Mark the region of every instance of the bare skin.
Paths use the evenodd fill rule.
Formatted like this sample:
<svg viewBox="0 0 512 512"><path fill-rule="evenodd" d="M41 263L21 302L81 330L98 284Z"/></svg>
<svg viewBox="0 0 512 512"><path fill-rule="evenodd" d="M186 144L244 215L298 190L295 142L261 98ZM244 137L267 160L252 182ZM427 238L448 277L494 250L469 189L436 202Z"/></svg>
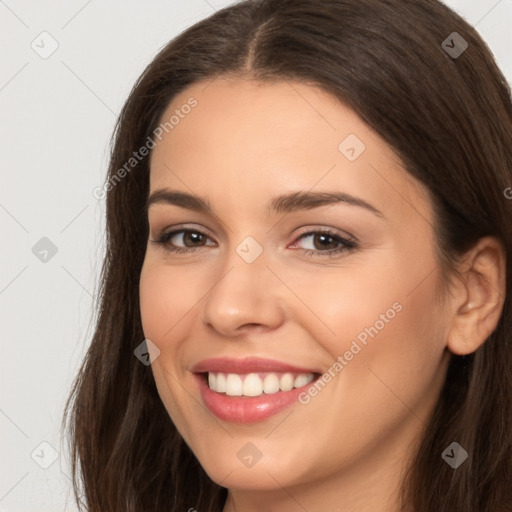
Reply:
<svg viewBox="0 0 512 512"><path fill-rule="evenodd" d="M195 83L175 98L164 115L165 120L193 95L198 105L159 141L151 156L150 193L165 188L209 198L211 215L160 202L151 205L148 214L150 234L140 280L141 315L145 335L162 351L152 366L159 395L177 428L212 480L230 490L224 512L281 512L339 510L346 512L398 512L397 497L403 470L437 400L451 353L469 353L477 349L498 323L504 294L504 253L495 239L484 238L461 263L461 276L440 299L441 275L436 257L432 205L424 188L407 173L388 145L354 113L325 92L304 84L281 82L263 84L247 80L219 78L210 83ZM213 357L264 357L326 372L367 327L383 325L359 352L306 404L297 403L264 421L242 424L220 420L204 406L190 367L201 360ZM296 192L342 192L366 201L381 213L343 202L290 213L269 212L269 201L277 195ZM185 253L167 252L164 246L153 243L162 233L184 229L205 235L191 239L189 232L174 235L167 244L196 250ZM343 246L335 240L303 233L327 230L356 242L355 248L326 256L326 252ZM364 143L365 150L352 162L338 146L351 133ZM252 263L247 263L235 249L250 235L263 251ZM243 465L236 454L249 441L263 454L253 467Z"/></svg>

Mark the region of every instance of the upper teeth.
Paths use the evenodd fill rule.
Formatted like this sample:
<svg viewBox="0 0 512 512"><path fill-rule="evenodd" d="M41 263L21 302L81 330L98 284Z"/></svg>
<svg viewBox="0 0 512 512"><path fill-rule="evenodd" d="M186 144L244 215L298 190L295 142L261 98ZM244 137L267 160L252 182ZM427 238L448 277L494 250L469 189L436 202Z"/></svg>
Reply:
<svg viewBox="0 0 512 512"><path fill-rule="evenodd" d="M217 373L208 372L208 381L210 389L219 393L225 393L230 396L242 396L255 397L259 396L263 393L270 394L280 391L289 391L294 388L302 387L314 379L314 373L304 374L298 374L286 373L282 374L272 373L251 373L249 374Z"/></svg>

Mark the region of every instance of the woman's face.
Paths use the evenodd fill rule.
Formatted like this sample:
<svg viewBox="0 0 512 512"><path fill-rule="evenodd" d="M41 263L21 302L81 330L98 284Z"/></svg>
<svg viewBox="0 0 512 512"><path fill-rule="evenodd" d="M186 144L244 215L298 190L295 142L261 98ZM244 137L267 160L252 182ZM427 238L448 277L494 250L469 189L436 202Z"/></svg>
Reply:
<svg viewBox="0 0 512 512"><path fill-rule="evenodd" d="M193 85L176 97L163 116L164 122L175 116L151 154L150 195L166 190L149 201L148 217L150 234L140 280L141 315L145 336L161 350L152 367L159 394L173 422L212 480L229 489L287 489L365 472L368 486L376 473L402 465L436 401L444 379L449 354L445 349L449 318L436 297L440 275L435 256L432 207L424 189L406 172L387 144L355 114L322 90L294 82L264 83L222 78ZM167 234L167 245L152 243ZM199 210L198 197L211 207Z"/></svg>

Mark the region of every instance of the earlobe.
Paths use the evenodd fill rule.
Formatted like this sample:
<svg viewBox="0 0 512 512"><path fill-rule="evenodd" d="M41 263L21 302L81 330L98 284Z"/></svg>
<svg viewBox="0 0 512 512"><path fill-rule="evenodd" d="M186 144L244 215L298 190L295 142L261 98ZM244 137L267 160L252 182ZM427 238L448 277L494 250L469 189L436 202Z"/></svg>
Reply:
<svg viewBox="0 0 512 512"><path fill-rule="evenodd" d="M454 312L447 340L447 348L456 355L465 355L476 351L496 328L502 312L505 296L506 284L505 280L506 256L502 245L495 237L484 237L466 254L463 265L464 270L460 269L455 292L451 298Z"/></svg>

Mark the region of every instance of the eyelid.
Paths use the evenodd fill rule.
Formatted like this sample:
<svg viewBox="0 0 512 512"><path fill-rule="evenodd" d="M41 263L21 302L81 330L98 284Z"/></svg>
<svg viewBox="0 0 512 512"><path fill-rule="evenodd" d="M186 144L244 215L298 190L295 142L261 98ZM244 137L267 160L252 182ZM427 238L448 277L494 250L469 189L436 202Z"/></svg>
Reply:
<svg viewBox="0 0 512 512"><path fill-rule="evenodd" d="M347 239L355 243L359 243L359 239L351 234L345 231L325 225L309 225L303 228L299 228L301 231L294 236L293 243L302 236L317 231L329 231L336 235ZM215 241L215 237L213 236L208 228L192 223L187 223L169 227L171 228L165 228L160 231L158 236L160 236L171 233L176 233L182 231L196 231L207 236Z"/></svg>
<svg viewBox="0 0 512 512"><path fill-rule="evenodd" d="M329 232L333 235L335 235L348 240L355 243L359 243L359 241L356 237L349 233L338 228L334 228L329 226L321 225L313 225L309 226L302 231L295 235L295 240L307 234L312 234L319 231L325 232Z"/></svg>
<svg viewBox="0 0 512 512"><path fill-rule="evenodd" d="M294 250L296 245L303 239L321 234L325 235L336 240L336 244L341 244L339 248L327 250L309 249L297 248L305 253L303 254L309 258L314 256L327 257L353 251L360 248L360 244L356 237L338 229L324 226L317 226L305 227L300 233L296 234L291 244ZM189 225L174 226L168 231L165 229L159 234L156 240L150 240L151 243L158 245L170 253L188 253L192 254L206 247L211 247L207 242L205 246L191 247L182 247L178 245L171 244L170 240L176 236L187 233L194 233L199 234L217 245L217 241L201 228Z"/></svg>
<svg viewBox="0 0 512 512"><path fill-rule="evenodd" d="M183 224L179 224L175 226L169 226L164 228L160 230L155 230L157 234L157 237L168 234L173 233L184 231L192 231L197 232L203 234L208 237L213 239L216 237L213 237L210 230L204 226L191 223L187 223Z"/></svg>

